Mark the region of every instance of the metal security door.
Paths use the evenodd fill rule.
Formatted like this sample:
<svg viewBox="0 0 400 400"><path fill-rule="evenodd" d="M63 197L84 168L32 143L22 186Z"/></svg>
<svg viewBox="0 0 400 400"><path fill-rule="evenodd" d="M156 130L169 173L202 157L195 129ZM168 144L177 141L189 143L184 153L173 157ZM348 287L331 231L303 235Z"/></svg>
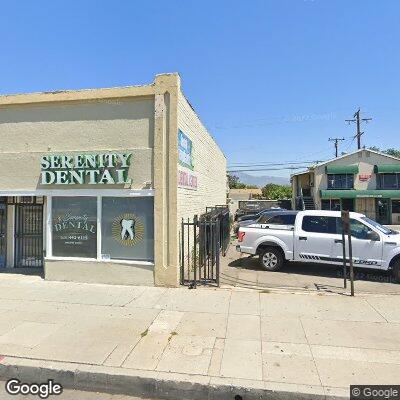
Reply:
<svg viewBox="0 0 400 400"><path fill-rule="evenodd" d="M7 238L6 240L7 222L7 206L4 204L0 204L0 267L5 267L6 265L6 246Z"/></svg>
<svg viewBox="0 0 400 400"><path fill-rule="evenodd" d="M389 199L385 199L381 198L383 199L376 199L376 218L377 222L384 225L386 224L390 224L389 202Z"/></svg>
<svg viewBox="0 0 400 400"><path fill-rule="evenodd" d="M16 205L15 224L15 267L43 267L43 205L18 204Z"/></svg>

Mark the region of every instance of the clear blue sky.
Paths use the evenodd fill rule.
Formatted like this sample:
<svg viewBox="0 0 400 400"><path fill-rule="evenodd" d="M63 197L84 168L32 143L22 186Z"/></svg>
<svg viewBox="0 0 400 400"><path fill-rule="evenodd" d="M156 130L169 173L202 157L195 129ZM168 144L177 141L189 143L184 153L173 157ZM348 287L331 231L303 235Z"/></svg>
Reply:
<svg viewBox="0 0 400 400"><path fill-rule="evenodd" d="M364 144L400 148L400 1L353 0L197 1L100 1L40 1L4 1L0 3L0 94L66 89L123 86L152 82L156 73L178 71L181 76L185 93L225 153L230 163L269 162L326 159L333 154L333 145L327 141L330 136L352 136L355 128L344 123L360 106L365 115L374 118L365 128ZM290 171L267 171L262 174L288 176ZM342 150L356 148L350 140L342 145Z"/></svg>

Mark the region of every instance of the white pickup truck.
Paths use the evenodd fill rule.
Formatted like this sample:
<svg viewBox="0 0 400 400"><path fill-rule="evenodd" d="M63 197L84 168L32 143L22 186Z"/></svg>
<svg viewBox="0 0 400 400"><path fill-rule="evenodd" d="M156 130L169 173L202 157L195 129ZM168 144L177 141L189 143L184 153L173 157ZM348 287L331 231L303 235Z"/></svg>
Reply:
<svg viewBox="0 0 400 400"><path fill-rule="evenodd" d="M237 251L253 255L259 255L261 264L266 270L277 271L282 267L285 261L306 262L341 265L343 261L343 250L341 212L337 211L302 211L297 214L294 226L281 226L262 224L255 224L239 229ZM400 283L400 234L383 226L359 213L350 213L350 226L352 238L353 259L354 265L366 268L385 270L392 270L396 280ZM348 247L346 239L346 256L348 259Z"/></svg>

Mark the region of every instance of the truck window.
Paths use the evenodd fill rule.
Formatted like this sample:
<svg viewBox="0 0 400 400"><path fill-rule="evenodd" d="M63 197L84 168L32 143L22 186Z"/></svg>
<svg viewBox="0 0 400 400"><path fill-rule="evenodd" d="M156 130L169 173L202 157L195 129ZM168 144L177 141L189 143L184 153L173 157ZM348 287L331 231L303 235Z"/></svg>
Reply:
<svg viewBox="0 0 400 400"><path fill-rule="evenodd" d="M282 220L284 225L294 225L296 217L296 215L294 214L285 214L287 215L282 215Z"/></svg>
<svg viewBox="0 0 400 400"><path fill-rule="evenodd" d="M361 239L367 239L367 233L372 230L371 229L358 220L350 219L350 227L351 235L356 238Z"/></svg>
<svg viewBox="0 0 400 400"><path fill-rule="evenodd" d="M367 233L372 230L371 229L360 221L351 218L350 221L350 231L352 236L358 239L367 239ZM337 226L337 233L342 234L342 223L340 218L337 218L338 221Z"/></svg>
<svg viewBox="0 0 400 400"><path fill-rule="evenodd" d="M310 232L318 233L333 234L338 234L338 218L334 217L318 216L304 216L302 223L302 227L303 231Z"/></svg>
<svg viewBox="0 0 400 400"><path fill-rule="evenodd" d="M284 224L283 219L281 215L277 215L273 217L266 221L266 223L271 224Z"/></svg>

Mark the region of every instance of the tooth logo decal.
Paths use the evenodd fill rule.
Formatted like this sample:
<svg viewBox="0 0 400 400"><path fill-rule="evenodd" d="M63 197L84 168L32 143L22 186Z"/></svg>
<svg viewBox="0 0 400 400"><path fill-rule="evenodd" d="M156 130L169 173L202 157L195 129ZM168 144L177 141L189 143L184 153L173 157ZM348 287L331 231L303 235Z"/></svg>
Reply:
<svg viewBox="0 0 400 400"><path fill-rule="evenodd" d="M119 243L124 246L134 246L143 239L144 233L144 226L142 221L135 215L131 213L122 214L115 218L112 224L112 234L114 239Z"/></svg>
<svg viewBox="0 0 400 400"><path fill-rule="evenodd" d="M135 235L134 233L135 225L135 221L132 219L128 220L126 219L122 219L121 222L121 228L122 226L121 233L121 240L124 240L130 238L128 239L133 240Z"/></svg>

